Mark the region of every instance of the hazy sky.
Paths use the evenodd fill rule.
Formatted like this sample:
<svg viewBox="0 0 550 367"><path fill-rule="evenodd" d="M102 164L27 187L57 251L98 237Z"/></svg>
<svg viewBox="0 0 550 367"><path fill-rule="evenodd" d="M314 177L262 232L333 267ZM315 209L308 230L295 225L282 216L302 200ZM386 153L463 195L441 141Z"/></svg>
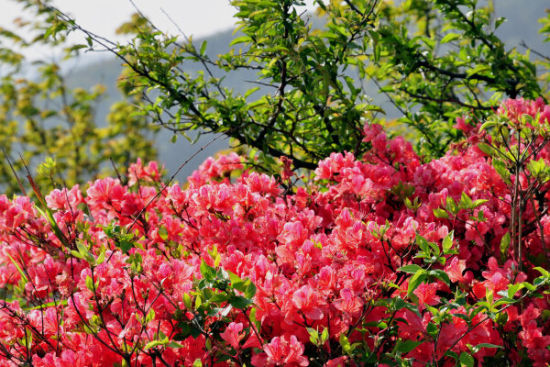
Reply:
<svg viewBox="0 0 550 367"><path fill-rule="evenodd" d="M161 29L176 34L178 30L171 23L170 19L163 13L163 9L177 25L188 35L202 36L232 27L235 22L233 15L235 11L229 4L229 0L134 0L137 7L143 12ZM54 5L75 17L78 23L97 34L110 38L114 38L114 29L123 22L135 11L129 0L54 0ZM0 27L13 29L12 20L17 17L31 18L28 12L23 11L21 6L12 0L0 0ZM25 53L34 58L39 57L52 57L52 49L33 48ZM308 0L308 4L312 4L314 0Z"/></svg>

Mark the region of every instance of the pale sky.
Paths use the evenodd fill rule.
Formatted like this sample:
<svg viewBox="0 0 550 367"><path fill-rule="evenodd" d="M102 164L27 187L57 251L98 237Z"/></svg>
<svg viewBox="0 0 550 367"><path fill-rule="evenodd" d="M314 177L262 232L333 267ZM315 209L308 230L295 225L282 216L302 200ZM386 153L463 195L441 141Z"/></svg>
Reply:
<svg viewBox="0 0 550 367"><path fill-rule="evenodd" d="M151 19L160 29L175 34L179 33L177 29L163 12L168 13L174 22L188 35L193 35L197 37L208 35L232 27L236 20L232 17L236 10L229 4L229 0L133 0L137 7ZM129 0L54 0L53 4L63 11L73 16L81 26L93 32L111 39L115 39L114 29L126 20L135 10ZM29 12L25 12L20 5L13 0L0 0L0 27L15 29L12 22L14 18L21 17L28 19L32 19ZM47 48L38 48L33 46L32 50L25 51L26 55L32 58L49 58L53 56L52 50ZM78 38L72 37L73 42L81 42ZM309 9L314 0L308 0Z"/></svg>

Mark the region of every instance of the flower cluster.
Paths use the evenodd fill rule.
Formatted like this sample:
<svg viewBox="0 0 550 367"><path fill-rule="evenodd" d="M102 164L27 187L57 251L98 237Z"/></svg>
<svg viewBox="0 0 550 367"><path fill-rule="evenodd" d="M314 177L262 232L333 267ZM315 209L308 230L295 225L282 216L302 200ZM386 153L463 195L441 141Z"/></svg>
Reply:
<svg viewBox="0 0 550 367"><path fill-rule="evenodd" d="M79 186L55 191L33 203L28 197L0 198L0 366L109 366L113 365L228 366L349 366L379 363L421 366L511 362L545 366L550 359L549 274L550 221L548 180L530 164L516 176L504 174L484 147L468 144L456 147L442 158L425 164L402 138L388 138L379 125L366 125L364 142L372 148L360 159L349 153L335 153L319 163L314 181L285 190L273 177L244 169L238 156L232 155L209 160L192 175L187 189L177 185L164 186L156 163L131 165L127 185L111 177L91 182L84 193ZM547 118L549 106L518 100L507 102L498 112L499 118L521 120L528 113L532 120ZM530 161L550 164L550 150L543 135L529 147ZM468 126L468 139L498 144L477 127ZM513 204L515 181L525 195L519 215ZM528 196L529 180L538 180L537 192ZM521 223L522 232L510 231L512 223ZM509 143L522 146L522 137Z"/></svg>

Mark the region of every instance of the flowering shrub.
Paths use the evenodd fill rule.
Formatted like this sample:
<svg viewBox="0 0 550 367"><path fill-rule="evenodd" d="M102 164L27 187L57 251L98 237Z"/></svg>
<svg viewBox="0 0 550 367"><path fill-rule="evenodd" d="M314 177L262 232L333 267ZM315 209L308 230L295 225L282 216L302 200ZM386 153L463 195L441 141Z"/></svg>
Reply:
<svg viewBox="0 0 550 367"><path fill-rule="evenodd" d="M190 179L188 188L164 185L156 163L131 165L127 185L112 177L91 182L85 193L77 186L52 192L43 199L38 189L34 204L28 197L0 198L0 281L2 288L0 307L0 365L69 366L220 366L231 365L276 366L435 365L546 365L550 359L549 268L550 220L549 210L550 107L538 102L515 100L506 102L494 117L480 126L457 122L467 138L442 158L425 164L402 138L388 139L379 125L366 125L363 140L371 149L359 160L350 153L334 153L319 164L312 183L294 188L287 161L281 183L271 177L244 169L236 154L208 160Z"/></svg>

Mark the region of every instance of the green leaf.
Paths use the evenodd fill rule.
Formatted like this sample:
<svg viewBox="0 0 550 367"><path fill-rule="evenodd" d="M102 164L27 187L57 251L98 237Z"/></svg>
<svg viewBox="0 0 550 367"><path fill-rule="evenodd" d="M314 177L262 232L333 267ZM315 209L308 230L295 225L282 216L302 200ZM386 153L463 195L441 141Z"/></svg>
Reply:
<svg viewBox="0 0 550 367"><path fill-rule="evenodd" d="M207 46L207 42L206 40L202 42L200 50L200 55L205 55Z"/></svg>
<svg viewBox="0 0 550 367"><path fill-rule="evenodd" d="M503 23L507 21L508 20L504 17L497 17L495 21L495 27L494 25L495 30Z"/></svg>
<svg viewBox="0 0 550 367"><path fill-rule="evenodd" d="M425 270L423 269L422 269L418 271L410 278L408 286L407 295L410 297L419 285L425 280L427 275Z"/></svg>
<svg viewBox="0 0 550 367"><path fill-rule="evenodd" d="M324 328L321 335L321 345L323 345L328 341L329 337L329 333L328 328Z"/></svg>
<svg viewBox="0 0 550 367"><path fill-rule="evenodd" d="M256 87L249 89L245 92L244 96L245 100L247 98L254 93L259 90L260 90L260 87Z"/></svg>
<svg viewBox="0 0 550 367"><path fill-rule="evenodd" d="M257 289L255 285L249 280L247 280L248 284L244 292L244 294L246 298L251 299L255 296Z"/></svg>
<svg viewBox="0 0 550 367"><path fill-rule="evenodd" d="M448 285L450 285L450 280L446 272L440 269L435 269L437 270L431 270L429 273L429 275L433 276L442 281Z"/></svg>
<svg viewBox="0 0 550 367"><path fill-rule="evenodd" d="M128 253L134 246L134 245L132 242L125 239L121 239L120 241L117 241L117 245L124 253Z"/></svg>
<svg viewBox="0 0 550 367"><path fill-rule="evenodd" d="M231 282L231 286L235 289L240 291L244 293L244 292L246 288L246 281L241 278L237 275L230 271L227 271L229 278Z"/></svg>
<svg viewBox="0 0 550 367"><path fill-rule="evenodd" d="M92 277L88 275L86 278L85 282L86 286L90 291L94 292L94 285Z"/></svg>
<svg viewBox="0 0 550 367"><path fill-rule="evenodd" d="M478 75L491 70L491 66L486 64L481 64L474 66L474 67L467 70L467 75L469 76Z"/></svg>
<svg viewBox="0 0 550 367"><path fill-rule="evenodd" d="M103 247L100 252L95 262L97 266L101 264L105 261L105 257L106 249L107 248Z"/></svg>
<svg viewBox="0 0 550 367"><path fill-rule="evenodd" d="M446 201L446 209L453 214L457 214L458 212L458 207L456 203L452 197L451 196L447 196Z"/></svg>
<svg viewBox="0 0 550 367"><path fill-rule="evenodd" d="M477 199L479 200L475 200L472 204L471 208L474 209L478 207L487 202L489 201L486 199Z"/></svg>
<svg viewBox="0 0 550 367"><path fill-rule="evenodd" d="M459 209L471 209L473 204L472 199L464 192L462 192L461 197L459 204Z"/></svg>
<svg viewBox="0 0 550 367"><path fill-rule="evenodd" d="M65 306L69 303L68 302L67 300L64 300L60 299L62 300L53 301L35 306L34 307L26 308L24 309L27 311L41 309L46 309L52 307L61 306Z"/></svg>
<svg viewBox="0 0 550 367"><path fill-rule="evenodd" d="M155 318L155 312L153 308L151 308L149 312L148 312L146 316L145 321L146 324L154 320Z"/></svg>
<svg viewBox="0 0 550 367"><path fill-rule="evenodd" d="M500 247L500 251L502 256L505 257L507 256L508 249L511 242L511 239L510 232L506 232L506 234L501 238Z"/></svg>
<svg viewBox="0 0 550 367"><path fill-rule="evenodd" d="M171 341L167 346L171 348L182 348L185 346L175 341Z"/></svg>
<svg viewBox="0 0 550 367"><path fill-rule="evenodd" d="M430 247L427 240L423 237L419 235L417 235L416 238L416 242L422 252L426 255L428 254L430 250L429 249Z"/></svg>
<svg viewBox="0 0 550 367"><path fill-rule="evenodd" d="M451 250L453 246L454 232L455 231L451 231L443 240L442 245L443 252L444 254L448 254Z"/></svg>
<svg viewBox="0 0 550 367"><path fill-rule="evenodd" d="M511 174L505 163L500 159L493 158L492 160L492 164L496 171L507 184L511 184L510 179Z"/></svg>
<svg viewBox="0 0 550 367"><path fill-rule="evenodd" d="M166 241L168 238L168 232L166 228L167 227L161 226L158 230L159 237L164 241Z"/></svg>
<svg viewBox="0 0 550 367"><path fill-rule="evenodd" d="M196 295L195 299L195 303L194 307L195 309L199 309L202 304L202 299L200 295L198 295L200 294Z"/></svg>
<svg viewBox="0 0 550 367"><path fill-rule="evenodd" d="M319 344L319 335L317 330L310 327L308 327L306 328L308 332L310 337L309 339L312 344L317 345Z"/></svg>
<svg viewBox="0 0 550 367"><path fill-rule="evenodd" d="M10 261L15 267L20 275L25 285L28 281L28 279L23 271L19 265L7 251L4 253L9 257Z"/></svg>
<svg viewBox="0 0 550 367"><path fill-rule="evenodd" d="M536 291L536 287L532 284L528 282L521 282L522 286L532 292Z"/></svg>
<svg viewBox="0 0 550 367"><path fill-rule="evenodd" d="M256 327L259 330L261 326L259 321L257 320L256 315L257 310L254 306L253 308L251 308L249 315L250 320Z"/></svg>
<svg viewBox="0 0 550 367"><path fill-rule="evenodd" d="M524 287L523 286L522 283L517 283L515 284L510 284L508 287L507 294L508 298L514 298L515 294L520 290Z"/></svg>
<svg viewBox="0 0 550 367"><path fill-rule="evenodd" d="M472 352L475 354L476 353L483 348L503 349L504 349L502 346L488 343L482 343L477 345L472 348Z"/></svg>
<svg viewBox="0 0 550 367"><path fill-rule="evenodd" d="M539 276L533 280L533 285L534 285L537 287L543 286L542 285L550 282L550 279L547 277L543 276Z"/></svg>
<svg viewBox="0 0 550 367"><path fill-rule="evenodd" d="M212 282L211 281L215 280L216 276L216 269L210 266L203 260L202 259L200 267L200 271L205 280Z"/></svg>
<svg viewBox="0 0 550 367"><path fill-rule="evenodd" d="M448 33L441 39L440 43L443 44L454 41L455 40L460 38L460 35L456 33Z"/></svg>
<svg viewBox="0 0 550 367"><path fill-rule="evenodd" d="M407 353L415 349L418 345L422 344L422 341L409 340L405 340L405 341L400 340L396 345L394 348L394 353L397 352L403 354Z"/></svg>
<svg viewBox="0 0 550 367"><path fill-rule="evenodd" d="M546 277L550 277L550 272L547 270L541 267L534 267L533 269L541 273L542 276Z"/></svg>
<svg viewBox="0 0 550 367"><path fill-rule="evenodd" d="M478 143L478 147L481 151L489 156L491 156L493 151L493 148L487 144L485 143Z"/></svg>
<svg viewBox="0 0 550 367"><path fill-rule="evenodd" d="M436 218L442 218L447 219L449 218L449 214L444 209L440 208L437 208L433 210L433 213Z"/></svg>
<svg viewBox="0 0 550 367"><path fill-rule="evenodd" d="M431 322L427 325L426 329L427 333L432 336L437 336L438 332L439 334L439 329L436 324L435 324Z"/></svg>
<svg viewBox="0 0 550 367"><path fill-rule="evenodd" d="M481 125L480 130L484 131L489 129L497 125L496 121L492 120L489 120Z"/></svg>
<svg viewBox="0 0 550 367"><path fill-rule="evenodd" d="M349 354L351 351L351 345L348 339L344 333L343 333L340 335L339 342L342 348L342 350L345 354Z"/></svg>
<svg viewBox="0 0 550 367"><path fill-rule="evenodd" d="M30 350L32 346L33 340L33 332L28 328L25 329L26 336L22 341L24 346L28 348Z"/></svg>
<svg viewBox="0 0 550 367"><path fill-rule="evenodd" d="M223 291L219 293L214 293L209 296L208 301L212 303L219 304L223 302L226 302L230 296L229 294L228 294L224 291Z"/></svg>
<svg viewBox="0 0 550 367"><path fill-rule="evenodd" d="M169 339L167 338L165 338L161 340L154 340L148 343L144 346L144 350L146 350L160 346L165 345L169 343Z"/></svg>
<svg viewBox="0 0 550 367"><path fill-rule="evenodd" d="M238 309L245 309L252 304L251 300L241 296L231 296L228 301L232 306Z"/></svg>
<svg viewBox="0 0 550 367"><path fill-rule="evenodd" d="M184 340L188 337L191 336L193 328L195 328L188 322L181 322L177 324L180 329L180 331L174 338L174 340L180 341Z"/></svg>
<svg viewBox="0 0 550 367"><path fill-rule="evenodd" d="M463 352L462 352L459 357L460 366L463 367L474 367L474 359L469 353Z"/></svg>
<svg viewBox="0 0 550 367"><path fill-rule="evenodd" d="M246 43L251 41L251 38L248 36L241 36L234 39L230 42L229 46L231 46L242 43Z"/></svg>
<svg viewBox="0 0 550 367"><path fill-rule="evenodd" d="M439 245L433 242L429 241L428 243L431 248L432 252L433 255L437 257L440 255L441 251Z"/></svg>
<svg viewBox="0 0 550 367"><path fill-rule="evenodd" d="M422 269L419 265L413 264L410 264L406 265L397 269L397 271L401 271L401 272L413 274Z"/></svg>

